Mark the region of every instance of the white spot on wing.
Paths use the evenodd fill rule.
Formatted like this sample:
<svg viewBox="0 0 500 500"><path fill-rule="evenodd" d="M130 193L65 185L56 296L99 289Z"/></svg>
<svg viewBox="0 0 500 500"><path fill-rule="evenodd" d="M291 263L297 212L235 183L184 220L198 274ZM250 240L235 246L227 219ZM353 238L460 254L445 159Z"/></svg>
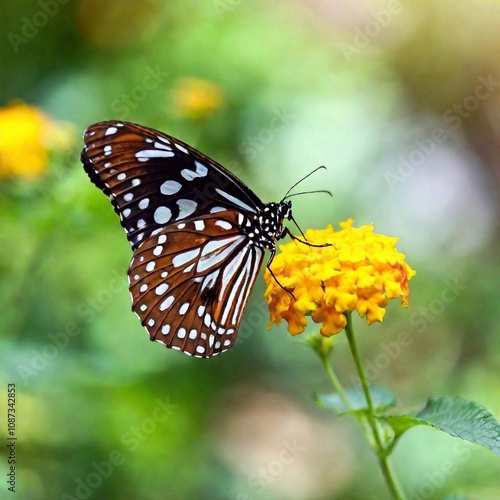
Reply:
<svg viewBox="0 0 500 500"><path fill-rule="evenodd" d="M170 209L164 206L159 206L155 211L153 216L155 221L159 224L163 224L168 222L172 216L172 213Z"/></svg>
<svg viewBox="0 0 500 500"><path fill-rule="evenodd" d="M202 272L212 267L219 266L222 261L243 241L244 236L238 234L237 236L226 238L220 240L210 241L206 243L202 250L201 257L197 265L196 272Z"/></svg>
<svg viewBox="0 0 500 500"><path fill-rule="evenodd" d="M135 156L140 162L144 162L151 158L166 157L171 157L175 156L175 153L171 151L157 150L143 150L136 153Z"/></svg>
<svg viewBox="0 0 500 500"><path fill-rule="evenodd" d="M170 324L169 326L168 324L163 326L161 331L163 335L167 335L170 331Z"/></svg>
<svg viewBox="0 0 500 500"><path fill-rule="evenodd" d="M146 271L151 272L153 271L156 265L155 261L150 261L146 266Z"/></svg>
<svg viewBox="0 0 500 500"><path fill-rule="evenodd" d="M159 307L160 311L164 311L166 309L171 306L174 301L174 296L169 296L161 303Z"/></svg>
<svg viewBox="0 0 500 500"><path fill-rule="evenodd" d="M218 188L214 189L222 196L237 206L244 209L248 211L255 212L255 209L251 207L239 199L222 190Z"/></svg>
<svg viewBox="0 0 500 500"><path fill-rule="evenodd" d="M179 199L181 200L176 201L180 211L179 215L176 220L180 220L185 218L192 214L196 209L197 205L196 201L184 199Z"/></svg>
<svg viewBox="0 0 500 500"><path fill-rule="evenodd" d="M177 193L182 188L181 184L177 182L172 180L168 180L163 183L160 188L161 193L165 195L172 195Z"/></svg>
<svg viewBox="0 0 500 500"><path fill-rule="evenodd" d="M117 176L117 180L119 180L120 181L125 179L126 178L126 174L122 172L123 173L118 174Z"/></svg>
<svg viewBox="0 0 500 500"><path fill-rule="evenodd" d="M188 154L188 150L182 146L176 143L174 143L175 147L181 151L186 154Z"/></svg>
<svg viewBox="0 0 500 500"><path fill-rule="evenodd" d="M187 263L188 262L194 259L198 256L200 252L200 248L197 248L192 250L182 253L178 255L173 258L172 263L174 267L180 267Z"/></svg>
<svg viewBox="0 0 500 500"><path fill-rule="evenodd" d="M168 289L169 288L168 284L164 283L163 283L156 287L155 291L156 295L161 295L165 293Z"/></svg>
<svg viewBox="0 0 500 500"><path fill-rule="evenodd" d="M158 135L156 136L158 140L166 144L170 145L170 141L167 139L161 136Z"/></svg>
<svg viewBox="0 0 500 500"><path fill-rule="evenodd" d="M195 160L196 172L199 177L203 177L207 175L208 171L207 167Z"/></svg>
<svg viewBox="0 0 500 500"><path fill-rule="evenodd" d="M105 134L103 135L107 136L112 135L116 133L118 129L115 127L109 127L105 132Z"/></svg>
<svg viewBox="0 0 500 500"><path fill-rule="evenodd" d="M215 222L215 225L220 227L223 229L228 230L232 229L233 225L228 222L224 220L219 220Z"/></svg>
<svg viewBox="0 0 500 500"><path fill-rule="evenodd" d="M140 200L138 205L140 209L144 210L145 209L149 206L149 198L145 198L141 200Z"/></svg>
<svg viewBox="0 0 500 500"><path fill-rule="evenodd" d="M111 154L112 150L112 149L111 145L106 145L104 148L104 155L107 156Z"/></svg>
<svg viewBox="0 0 500 500"><path fill-rule="evenodd" d="M154 145L154 147L159 149L168 151L172 151L172 149L171 147L159 142L155 142Z"/></svg>
<svg viewBox="0 0 500 500"><path fill-rule="evenodd" d="M218 206L215 207L210 210L210 213L215 213L223 211L226 211L226 208Z"/></svg>
<svg viewBox="0 0 500 500"><path fill-rule="evenodd" d="M133 200L133 193L126 193L123 197L126 202L129 202Z"/></svg>
<svg viewBox="0 0 500 500"><path fill-rule="evenodd" d="M203 220L197 220L199 221L195 221L194 226L195 224L195 228L197 231L201 231L204 230L205 226L205 224Z"/></svg>

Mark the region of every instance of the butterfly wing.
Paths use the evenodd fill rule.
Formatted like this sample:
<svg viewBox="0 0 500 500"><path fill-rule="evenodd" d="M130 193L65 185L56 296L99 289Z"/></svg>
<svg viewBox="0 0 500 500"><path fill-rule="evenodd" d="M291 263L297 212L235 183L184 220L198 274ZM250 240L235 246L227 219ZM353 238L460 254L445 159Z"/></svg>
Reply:
<svg viewBox="0 0 500 500"><path fill-rule="evenodd" d="M129 271L130 288L134 310L152 339L163 343L167 346L198 357L210 357L225 351L233 345L250 293L253 287L263 259L263 251L251 243L241 229L245 218L243 214L232 210L206 215L169 225L160 232L143 243L135 252Z"/></svg>
<svg viewBox="0 0 500 500"><path fill-rule="evenodd" d="M255 213L264 206L261 200L235 176L219 164L183 142L155 130L127 122L107 121L94 124L87 129L84 135L85 145L81 157L85 170L93 183L109 196L125 230L129 241L134 250L151 236L157 234L170 224L223 210L235 210L245 213Z"/></svg>

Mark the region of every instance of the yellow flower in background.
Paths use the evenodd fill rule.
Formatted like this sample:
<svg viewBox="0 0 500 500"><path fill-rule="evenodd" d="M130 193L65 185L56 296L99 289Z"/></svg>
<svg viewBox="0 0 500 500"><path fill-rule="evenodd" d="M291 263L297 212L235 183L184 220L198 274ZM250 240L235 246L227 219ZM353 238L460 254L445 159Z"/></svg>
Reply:
<svg viewBox="0 0 500 500"><path fill-rule="evenodd" d="M288 330L293 335L302 333L307 325L306 315L310 313L314 322L322 324L320 332L323 336L330 336L340 332L346 325L345 312L357 311L361 317L366 317L368 325L383 319L388 300L400 297L403 306L408 306L409 288L408 282L415 273L405 261L405 256L395 248L397 238L376 234L372 225L353 228L353 219L340 223L341 230L335 232L331 225L322 230L308 230L305 234L308 242L319 245L329 242L331 246L316 248L293 241L280 247L281 253L274 258L271 269L281 284L292 292L296 300L277 284L267 269L264 276L267 286L265 295L269 305L272 323L280 324L284 318L288 323Z"/></svg>
<svg viewBox="0 0 500 500"><path fill-rule="evenodd" d="M224 105L224 100L222 92L218 85L208 80L195 78L183 78L178 81L176 86L173 91L173 99L175 108L180 116L191 119L202 119L209 116Z"/></svg>
<svg viewBox="0 0 500 500"><path fill-rule="evenodd" d="M37 108L23 103L17 102L0 109L0 178L6 178L16 176L34 180L44 174L48 165L49 154L48 150L50 146L65 147L69 144L68 133Z"/></svg>

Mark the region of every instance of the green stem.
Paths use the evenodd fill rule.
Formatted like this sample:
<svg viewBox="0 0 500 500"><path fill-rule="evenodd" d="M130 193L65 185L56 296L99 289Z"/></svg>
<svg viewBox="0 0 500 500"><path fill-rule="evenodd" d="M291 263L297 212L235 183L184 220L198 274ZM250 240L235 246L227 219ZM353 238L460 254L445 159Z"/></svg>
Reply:
<svg viewBox="0 0 500 500"><path fill-rule="evenodd" d="M368 422L374 438L375 449L384 478L394 498L398 500L402 500L404 497L397 484L397 482L388 462L388 455L387 450L384 446L380 431L377 425L374 406L362 362L359 353L353 330L352 323L351 312L345 314L347 321L345 329L349 345L364 392L368 408Z"/></svg>
<svg viewBox="0 0 500 500"><path fill-rule="evenodd" d="M332 384L334 388L339 395L345 406L349 410L353 410L354 408L344 388L338 378L329 362L327 357L321 357L321 360L326 373ZM357 419L359 424L364 432L366 438L370 443L372 440L371 433L371 429L367 426L366 419Z"/></svg>
<svg viewBox="0 0 500 500"><path fill-rule="evenodd" d="M339 395L344 404L347 409L352 410L353 408L351 403L343 387L330 364L327 358L321 358L322 363L325 370L332 384Z"/></svg>

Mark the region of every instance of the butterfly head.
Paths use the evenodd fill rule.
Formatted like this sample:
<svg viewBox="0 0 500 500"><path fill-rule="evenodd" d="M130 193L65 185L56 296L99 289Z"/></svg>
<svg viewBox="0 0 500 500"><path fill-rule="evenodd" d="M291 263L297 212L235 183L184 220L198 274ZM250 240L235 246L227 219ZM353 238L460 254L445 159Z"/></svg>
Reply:
<svg viewBox="0 0 500 500"><path fill-rule="evenodd" d="M286 234L286 229L283 224L284 219L292 220L292 205L291 201L282 201L278 203L271 202L265 205L263 209L257 214L251 224L254 229L248 236L258 243L261 248L268 250L274 249L276 241L282 239Z"/></svg>

